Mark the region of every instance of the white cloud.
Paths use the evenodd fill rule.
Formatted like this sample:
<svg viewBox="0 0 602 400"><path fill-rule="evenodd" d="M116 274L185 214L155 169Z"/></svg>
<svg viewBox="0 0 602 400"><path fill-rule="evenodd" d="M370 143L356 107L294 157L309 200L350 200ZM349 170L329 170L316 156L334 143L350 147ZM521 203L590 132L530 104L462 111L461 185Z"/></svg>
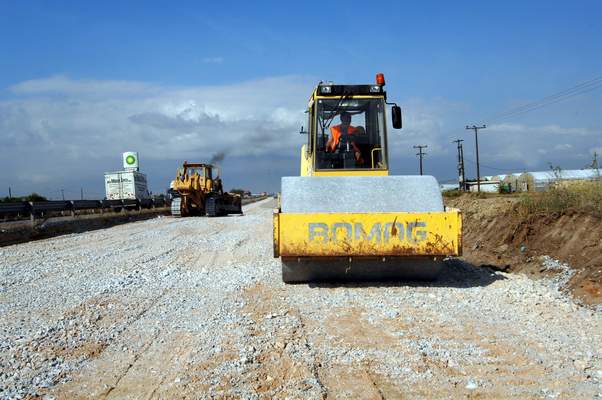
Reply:
<svg viewBox="0 0 602 400"><path fill-rule="evenodd" d="M271 159L273 155L295 157L304 138L298 135L299 126L304 122L307 97L315 83L314 79L297 76L286 76L249 81L230 85L173 87L137 82L77 80L57 76L23 82L9 88L9 96L0 101L0 186L26 193L35 189L56 196L57 186L79 191L79 186L94 187L98 198L102 189L102 175L104 171L119 169L121 151L132 150L140 152L143 169L161 190L170 177L172 165L166 173L163 167L166 160L208 161L214 153L225 152L227 157L251 157ZM253 182L253 170L244 181Z"/></svg>
<svg viewBox="0 0 602 400"><path fill-rule="evenodd" d="M292 147L291 142L298 138L294 134L304 117L305 99L313 83L305 78L291 76L246 82L236 85L192 87L163 87L134 82L102 81L77 81L62 77L56 77L24 82L11 87L13 93L26 96L0 102L0 139L5 150L13 153L43 145L46 151L63 152L74 158L116 156L125 148L138 150L146 159L185 158L203 158L215 151L225 151L231 155L264 154L271 151L283 151Z"/></svg>
<svg viewBox="0 0 602 400"><path fill-rule="evenodd" d="M283 162L298 164L298 148L306 139L298 133L301 125L306 125L306 100L317 80L308 77L292 76L273 77L227 85L205 86L169 86L140 82L96 80L75 80L60 75L43 79L30 80L13 85L0 104L0 183L6 185L15 179L35 185L45 183L52 185L68 176L83 180L98 179L104 170L120 168L120 152L127 150L140 151L143 168L153 160L159 165L162 160L209 160L214 153L225 152L227 157L243 157L260 161L270 160L277 154ZM565 160L578 160L596 149L601 153L602 139L598 133L590 129L551 125L497 124L482 131L480 138L482 163L504 168L539 166L549 162L565 166ZM465 155L470 159L473 145L471 132L465 131L463 121L468 110L465 104L444 99L397 99L404 112L404 128L400 131L390 129L389 140L392 166L407 173L413 172L414 164L408 165L409 157L414 158L413 145L426 144L427 160L433 172L438 161L440 173L449 175L455 165L455 145L450 142L456 138L465 138ZM278 176L282 167L272 162L274 176Z"/></svg>
<svg viewBox="0 0 602 400"><path fill-rule="evenodd" d="M159 92L161 88L147 83L131 81L125 81L73 80L64 76L57 75L49 78L28 80L14 85L9 88L14 94L23 95L43 95L47 94L95 97L99 98L108 96L115 97L120 97L126 95L146 96L155 93Z"/></svg>
<svg viewBox="0 0 602 400"><path fill-rule="evenodd" d="M593 129L577 127L569 127L553 124L530 125L513 123L491 125L479 133L479 140L482 162L492 164L499 167L511 169L517 167L524 167L528 169L539 168L551 162L565 168L578 166L585 161L584 154L592 144L602 143L602 137Z"/></svg>
<svg viewBox="0 0 602 400"><path fill-rule="evenodd" d="M561 143L554 146L554 150L559 151L564 151L571 150L573 147L573 145L568 143Z"/></svg>
<svg viewBox="0 0 602 400"><path fill-rule="evenodd" d="M202 59L202 62L208 64L221 64L224 62L224 58L222 57L206 57Z"/></svg>
<svg viewBox="0 0 602 400"><path fill-rule="evenodd" d="M413 155L415 151L412 146L420 144L429 146L426 150L428 157L447 155L452 150L450 134L456 129L451 122L455 113L467 107L462 103L439 99L426 100L413 98L401 102L403 117L403 127L401 131L393 130L389 125L389 141L392 152L399 154Z"/></svg>
<svg viewBox="0 0 602 400"><path fill-rule="evenodd" d="M543 135L549 135L586 136L591 135L595 132L586 128L563 127L558 125L548 124L549 125L531 126L520 124L515 124L508 123L504 124L496 124L492 125L487 128L489 132L496 132L508 134L517 133L523 133Z"/></svg>

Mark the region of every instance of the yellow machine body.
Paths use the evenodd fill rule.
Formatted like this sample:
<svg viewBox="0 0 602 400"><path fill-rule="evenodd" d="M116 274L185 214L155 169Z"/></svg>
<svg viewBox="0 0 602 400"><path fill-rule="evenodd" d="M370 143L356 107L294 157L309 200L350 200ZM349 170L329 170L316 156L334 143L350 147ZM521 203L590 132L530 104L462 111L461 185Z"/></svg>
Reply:
<svg viewBox="0 0 602 400"><path fill-rule="evenodd" d="M171 187L180 194L184 201L186 206L190 208L202 208L204 203L204 199L207 194L213 191L214 185L214 181L211 175L211 167L203 164L191 164L185 163L185 168L178 169L176 179L172 181ZM193 172L189 172L188 168L195 168Z"/></svg>
<svg viewBox="0 0 602 400"><path fill-rule="evenodd" d="M322 273L324 269L334 268L337 260L345 263L340 270L344 275L354 268L358 260L409 260L413 263L423 260L441 262L445 257L462 255L462 218L459 210L454 209L432 212L311 212L304 213L283 212L279 204L273 215L273 239L274 257L281 257L283 264L283 281L288 282L299 282L319 280L323 277L332 281L332 276ZM385 131L379 144L366 153L367 168L318 169L317 153L317 130L319 122L316 116L316 104L322 99L341 99L345 100L366 99L376 99L386 103L385 90L373 95L365 94L355 95L348 90L341 96L320 96L318 85L310 97L308 111L308 143L301 147L300 177L385 177L389 176L386 125L380 128ZM314 275L311 271L295 272L302 266L318 272ZM319 267L303 264L304 261L318 261ZM381 153L376 161L375 153ZM394 270L399 263L392 266Z"/></svg>
<svg viewBox="0 0 602 400"><path fill-rule="evenodd" d="M435 256L444 257L461 255L462 243L461 233L462 221L460 212L454 209L443 212L415 213L332 213L298 214L274 212L274 257L322 257L343 256L347 257L378 256Z"/></svg>
<svg viewBox="0 0 602 400"><path fill-rule="evenodd" d="M170 183L170 190L177 195L172 201L171 211L174 216L204 215L213 216L224 215L228 213L242 213L240 196L224 192L220 175L220 169L214 165L202 163L189 163L185 161L182 166L177 171L176 178ZM214 176L214 169L216 173Z"/></svg>

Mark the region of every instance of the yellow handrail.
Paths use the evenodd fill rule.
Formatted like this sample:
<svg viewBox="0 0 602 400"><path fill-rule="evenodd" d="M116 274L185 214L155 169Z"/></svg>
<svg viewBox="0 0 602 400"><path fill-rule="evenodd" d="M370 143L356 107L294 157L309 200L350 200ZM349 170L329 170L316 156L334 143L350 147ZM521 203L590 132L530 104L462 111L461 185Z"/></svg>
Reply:
<svg viewBox="0 0 602 400"><path fill-rule="evenodd" d="M381 151L382 153L382 148L378 147L377 147L371 150L371 161L372 169L374 169L375 168L374 163L374 152L377 151Z"/></svg>

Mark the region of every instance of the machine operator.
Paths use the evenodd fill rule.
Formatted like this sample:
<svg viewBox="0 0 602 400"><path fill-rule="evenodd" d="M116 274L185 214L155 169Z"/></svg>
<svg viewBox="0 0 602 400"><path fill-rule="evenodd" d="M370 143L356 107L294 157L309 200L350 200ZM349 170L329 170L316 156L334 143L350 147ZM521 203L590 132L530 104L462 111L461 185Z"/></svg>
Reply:
<svg viewBox="0 0 602 400"><path fill-rule="evenodd" d="M340 141L341 135L347 134L350 135L356 134L356 135L365 133L364 127L357 127L351 126L351 114L344 111L340 115L341 124L330 127L331 136L326 145L326 152L335 152ZM361 164L364 162L360 150L354 142L351 142L355 155L356 161Z"/></svg>

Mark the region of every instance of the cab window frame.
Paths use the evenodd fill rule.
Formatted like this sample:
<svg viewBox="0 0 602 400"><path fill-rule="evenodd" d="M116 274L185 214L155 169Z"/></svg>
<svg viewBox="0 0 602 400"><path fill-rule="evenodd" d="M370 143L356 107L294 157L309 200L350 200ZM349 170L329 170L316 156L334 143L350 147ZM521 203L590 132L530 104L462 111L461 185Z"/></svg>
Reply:
<svg viewBox="0 0 602 400"><path fill-rule="evenodd" d="M380 167L376 163L373 169L371 163L372 159L366 160L367 167L341 168L320 168L320 163L318 151L318 135L321 135L318 119L318 115L321 111L319 105L321 100L330 100L341 101L343 96L317 96L312 100L311 107L313 113L312 120L313 125L310 134L312 137L312 146L311 150L314 155L313 162L314 171L325 172L360 171L384 171L388 170L388 142L387 132L388 126L386 122L386 98L382 97L368 96L349 96L347 100L375 100L379 102L381 107L372 118L375 122L375 127L380 131L375 135L379 136L379 143L373 147L370 151L372 151L376 148L380 148L380 159L378 163ZM363 114L364 123L363 127L365 131L369 121L367 110ZM332 126L333 120L327 129L329 132L325 135L325 139L329 140L331 136L331 132L329 131ZM382 111L382 117L378 117Z"/></svg>

